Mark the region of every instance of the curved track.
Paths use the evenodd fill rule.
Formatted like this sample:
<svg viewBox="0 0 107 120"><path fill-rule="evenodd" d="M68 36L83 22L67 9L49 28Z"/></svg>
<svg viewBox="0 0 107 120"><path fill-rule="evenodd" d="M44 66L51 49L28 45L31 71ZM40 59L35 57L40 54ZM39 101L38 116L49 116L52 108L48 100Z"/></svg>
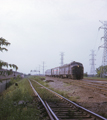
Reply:
<svg viewBox="0 0 107 120"><path fill-rule="evenodd" d="M54 94L54 96L50 98L46 98L42 100L41 100L43 104L43 105L48 113L49 117L50 116L49 118L52 120L107 120L107 119L91 111L84 108L85 107L80 106L64 97L53 91L45 87L36 81L32 80L30 81L32 82L29 81L32 88L36 96L38 96L40 95L36 92L34 91L36 91L34 87L36 86L33 87L31 83L32 83L36 82L34 83L39 84L39 87L37 88L40 88L38 92L42 89L45 89L49 91L53 94Z"/></svg>

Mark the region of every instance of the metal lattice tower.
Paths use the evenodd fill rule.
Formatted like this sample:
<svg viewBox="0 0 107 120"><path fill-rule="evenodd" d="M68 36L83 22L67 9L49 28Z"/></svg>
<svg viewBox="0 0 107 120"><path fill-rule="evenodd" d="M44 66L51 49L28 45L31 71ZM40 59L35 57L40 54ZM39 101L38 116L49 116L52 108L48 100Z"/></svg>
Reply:
<svg viewBox="0 0 107 120"><path fill-rule="evenodd" d="M106 70L104 66L106 66L107 64L107 21L101 22L100 20L100 22L104 25L100 27L100 29L104 29L104 35L101 39L103 38L104 40L104 44L101 46L100 47L104 48L103 53L102 63L103 67L102 72L103 78L105 76L106 72Z"/></svg>
<svg viewBox="0 0 107 120"><path fill-rule="evenodd" d="M91 67L90 74L93 75L95 74L95 61L94 56L95 58L94 50L91 50L92 53L90 55L92 56L90 60L91 62L90 66L91 64Z"/></svg>
<svg viewBox="0 0 107 120"><path fill-rule="evenodd" d="M65 63L63 63L63 59L64 53L62 51L60 55L61 55L61 64L60 62L61 66Z"/></svg>

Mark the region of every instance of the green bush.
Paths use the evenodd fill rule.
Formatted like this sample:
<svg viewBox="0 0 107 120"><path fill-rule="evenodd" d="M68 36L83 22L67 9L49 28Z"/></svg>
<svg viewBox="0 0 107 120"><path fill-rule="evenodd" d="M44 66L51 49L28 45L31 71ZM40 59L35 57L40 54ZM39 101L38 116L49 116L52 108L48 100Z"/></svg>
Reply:
<svg viewBox="0 0 107 120"><path fill-rule="evenodd" d="M18 86L13 85L6 90L7 91L3 92L3 96L1 97L0 98L0 120L27 120L31 119L34 120L38 120L40 115L40 113L37 108L37 104L33 99L33 92L29 84L28 80L24 79L18 82Z"/></svg>
<svg viewBox="0 0 107 120"><path fill-rule="evenodd" d="M9 83L7 83L7 88L21 80L21 78L19 74L16 78L11 78Z"/></svg>

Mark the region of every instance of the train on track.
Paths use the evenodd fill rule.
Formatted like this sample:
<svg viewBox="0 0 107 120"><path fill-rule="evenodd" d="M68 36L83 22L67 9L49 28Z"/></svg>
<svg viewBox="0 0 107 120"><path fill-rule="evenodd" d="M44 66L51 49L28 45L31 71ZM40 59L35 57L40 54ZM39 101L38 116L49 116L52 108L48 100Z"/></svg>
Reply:
<svg viewBox="0 0 107 120"><path fill-rule="evenodd" d="M45 72L45 76L55 77L64 78L79 79L83 79L84 68L82 63L76 62L74 61L68 64L64 64L66 65L61 66L46 70Z"/></svg>

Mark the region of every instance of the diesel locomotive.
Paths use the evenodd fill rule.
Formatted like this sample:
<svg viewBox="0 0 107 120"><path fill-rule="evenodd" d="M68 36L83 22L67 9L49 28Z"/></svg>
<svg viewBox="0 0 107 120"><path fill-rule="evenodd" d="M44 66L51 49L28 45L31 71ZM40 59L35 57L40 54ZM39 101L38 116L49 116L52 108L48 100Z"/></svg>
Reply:
<svg viewBox="0 0 107 120"><path fill-rule="evenodd" d="M61 66L46 70L45 72L45 76L56 77L64 78L79 79L83 79L84 68L82 63L76 62L74 61L68 64L64 64L66 65Z"/></svg>

